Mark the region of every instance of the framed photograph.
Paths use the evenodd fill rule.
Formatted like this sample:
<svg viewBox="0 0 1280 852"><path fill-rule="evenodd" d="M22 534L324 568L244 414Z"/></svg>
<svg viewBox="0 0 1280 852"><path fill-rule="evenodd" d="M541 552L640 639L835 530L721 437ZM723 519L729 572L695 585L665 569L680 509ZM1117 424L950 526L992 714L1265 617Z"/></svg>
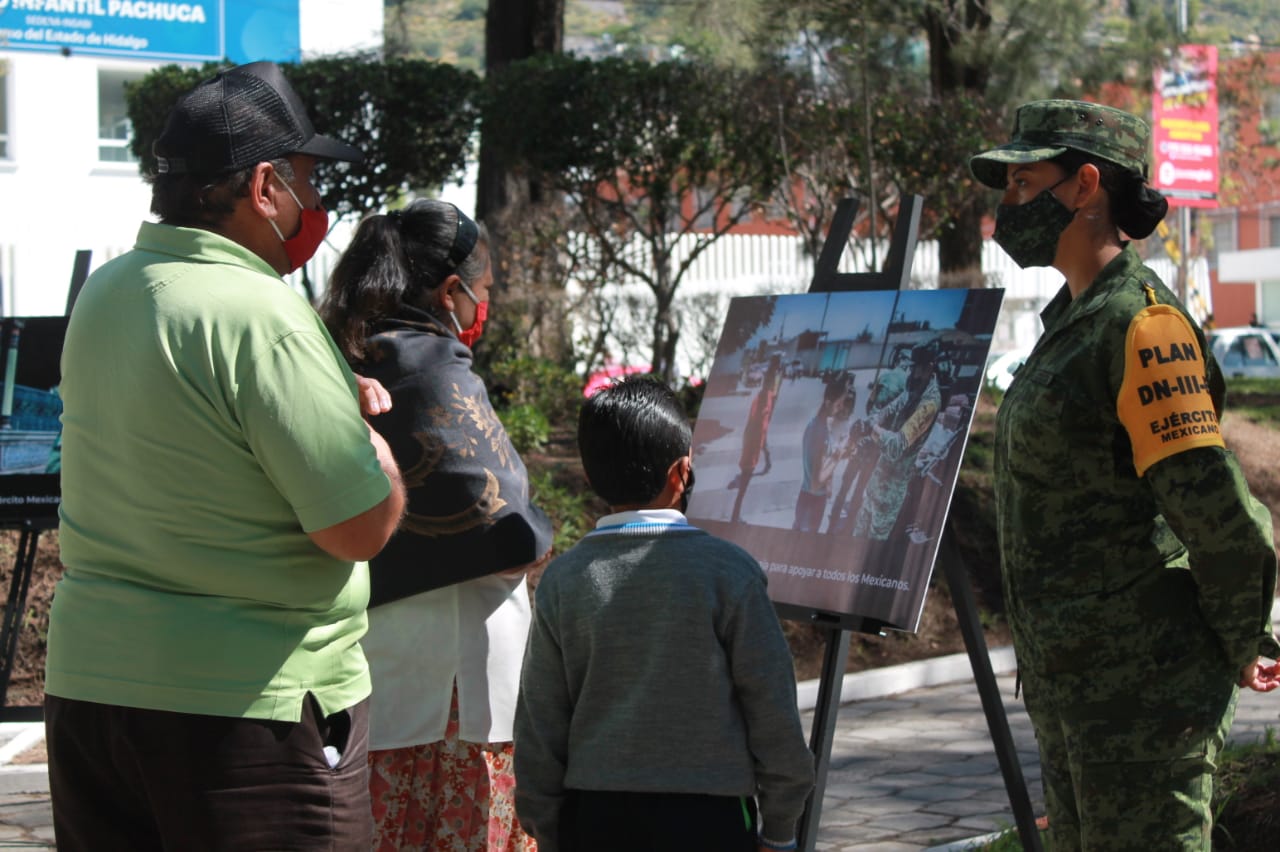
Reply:
<svg viewBox="0 0 1280 852"><path fill-rule="evenodd" d="M869 619L896 630L916 631L982 380L1003 293L1002 289L853 292L738 298L731 303L694 430L694 465L698 478L688 511L690 522L739 544L759 559L769 578L770 595L782 614L827 613L846 623Z"/></svg>
<svg viewBox="0 0 1280 852"><path fill-rule="evenodd" d="M60 358L67 325L67 317L7 317L0 321L0 435L0 523L11 525L24 521L56 522L60 493L61 430L60 419L62 403L57 391L60 381Z"/></svg>

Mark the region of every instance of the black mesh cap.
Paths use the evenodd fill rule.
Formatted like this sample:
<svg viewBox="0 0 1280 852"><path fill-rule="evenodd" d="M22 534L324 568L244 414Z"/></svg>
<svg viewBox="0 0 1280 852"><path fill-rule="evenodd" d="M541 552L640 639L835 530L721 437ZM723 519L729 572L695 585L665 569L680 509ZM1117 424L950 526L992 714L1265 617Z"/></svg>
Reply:
<svg viewBox="0 0 1280 852"><path fill-rule="evenodd" d="M323 159L357 162L363 159L361 152L345 143L317 134L299 97L274 62L256 62L224 70L183 96L169 114L165 128L153 146L160 173L216 174L237 170L289 154L300 153Z"/></svg>

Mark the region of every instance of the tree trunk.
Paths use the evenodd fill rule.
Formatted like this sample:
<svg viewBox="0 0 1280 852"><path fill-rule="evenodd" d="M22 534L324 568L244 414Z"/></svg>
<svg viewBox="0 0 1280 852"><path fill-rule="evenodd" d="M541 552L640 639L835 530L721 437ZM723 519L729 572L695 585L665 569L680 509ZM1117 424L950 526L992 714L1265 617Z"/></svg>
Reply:
<svg viewBox="0 0 1280 852"><path fill-rule="evenodd" d="M679 336L679 325L674 313L674 292L656 293L656 305L653 330L653 353L651 370L670 385L674 384L676 352Z"/></svg>
<svg viewBox="0 0 1280 852"><path fill-rule="evenodd" d="M922 21L928 37L931 80L934 92L939 98L984 98L990 70L984 65L961 61L956 57L955 49L965 34L990 29L991 17L986 4L978 0L938 0L940 5L926 5ZM982 209L976 199L953 211L951 220L939 233L939 255L940 287L982 287L984 279L981 268L981 223ZM955 8L963 5L964 22L962 26Z"/></svg>
<svg viewBox="0 0 1280 852"><path fill-rule="evenodd" d="M489 225L489 244L494 276L492 291L497 301L506 301L512 287L512 265L517 262L518 251L508 251L504 245L503 223L513 221L512 213L528 210L541 201L543 195L536 183L513 173L512 169L487 141L482 132L479 147L475 213L477 219ZM563 44L564 0L488 0L485 31L485 69L491 71L535 55L561 52ZM536 329L527 315L513 314L499 317L495 324L501 338L525 341L521 351L560 351L564 340L553 331ZM516 308L520 300L518 296L510 300ZM526 286L523 298L530 298Z"/></svg>
<svg viewBox="0 0 1280 852"><path fill-rule="evenodd" d="M675 372L675 355L679 332L679 322L674 312L674 301L678 283L672 280L672 245L666 236L659 231L657 236L651 236L650 253L654 269L654 278L650 285L654 298L655 310L653 324L653 337L651 363L651 370L669 384L673 383ZM657 195L653 206L655 210L664 209L662 196Z"/></svg>
<svg viewBox="0 0 1280 852"><path fill-rule="evenodd" d="M985 286L985 279L981 266L982 241L981 234L982 207L977 202L970 202L955 210L950 221L938 233L939 266L939 288L979 288Z"/></svg>
<svg viewBox="0 0 1280 852"><path fill-rule="evenodd" d="M485 66L487 71L495 70L515 61L542 54L559 53L563 47L564 0L489 0L486 19L485 40ZM519 180L511 175L509 167L481 137L477 186L476 216L484 221L511 204L538 201L540 193L526 180Z"/></svg>

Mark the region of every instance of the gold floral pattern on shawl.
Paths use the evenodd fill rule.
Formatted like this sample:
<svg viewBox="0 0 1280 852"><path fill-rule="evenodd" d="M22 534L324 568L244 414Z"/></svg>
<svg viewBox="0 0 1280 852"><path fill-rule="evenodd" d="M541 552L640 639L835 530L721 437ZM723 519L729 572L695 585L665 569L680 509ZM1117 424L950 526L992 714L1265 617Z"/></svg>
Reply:
<svg viewBox="0 0 1280 852"><path fill-rule="evenodd" d="M426 419L439 431L413 433L413 437L421 447L419 459L401 473L405 486L410 489L424 486L447 452L462 458L476 459L485 446L502 467L516 472L515 453L503 427L492 408L478 397L463 394L457 383L451 383L451 401L446 405L433 405L426 412ZM490 469L484 468L486 484L479 498L470 506L450 515L435 516L409 512L401 524L403 529L425 536L451 535L491 523L496 514L508 504L501 496L498 478Z"/></svg>
<svg viewBox="0 0 1280 852"><path fill-rule="evenodd" d="M487 443L489 451L495 455L503 467L515 471L514 450L500 421L491 406L482 401L478 396L467 396L462 393L457 383L452 383L452 413L445 415L456 419L457 425L461 427L462 442L449 448L465 457L475 457L477 448L482 441ZM465 428L469 422L473 430Z"/></svg>
<svg viewBox="0 0 1280 852"><path fill-rule="evenodd" d="M503 426L492 408L476 396L465 396L456 383L452 383L452 400L447 406L435 405L426 410L426 419L446 434L456 429L458 436L452 439L442 439L443 449L455 453L462 458L476 458L478 449L483 445L487 445L489 452L496 456L501 466L513 472L518 472L515 462L515 453ZM424 442L423 433L416 433L415 437Z"/></svg>
<svg viewBox="0 0 1280 852"><path fill-rule="evenodd" d="M480 498L470 506L454 514L442 516L429 516L407 512L400 526L403 530L427 537L457 534L473 528L491 523L494 515L508 504L499 494L499 484L495 475L489 470L485 470L486 484Z"/></svg>

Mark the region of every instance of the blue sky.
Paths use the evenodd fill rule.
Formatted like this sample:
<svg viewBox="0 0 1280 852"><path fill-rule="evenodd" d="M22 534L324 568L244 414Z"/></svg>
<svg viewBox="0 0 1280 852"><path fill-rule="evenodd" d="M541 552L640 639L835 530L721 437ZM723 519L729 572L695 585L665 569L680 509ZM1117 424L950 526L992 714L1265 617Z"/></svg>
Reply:
<svg viewBox="0 0 1280 852"><path fill-rule="evenodd" d="M809 294L780 296L771 322L753 336L750 345L780 335L786 340L805 330L826 330L830 339L851 338L869 326L875 339L881 339L893 313L903 314L906 321L927 320L933 329L952 328L959 318L968 294L966 289L951 290L883 291L856 293ZM754 301L758 296L740 301Z"/></svg>

